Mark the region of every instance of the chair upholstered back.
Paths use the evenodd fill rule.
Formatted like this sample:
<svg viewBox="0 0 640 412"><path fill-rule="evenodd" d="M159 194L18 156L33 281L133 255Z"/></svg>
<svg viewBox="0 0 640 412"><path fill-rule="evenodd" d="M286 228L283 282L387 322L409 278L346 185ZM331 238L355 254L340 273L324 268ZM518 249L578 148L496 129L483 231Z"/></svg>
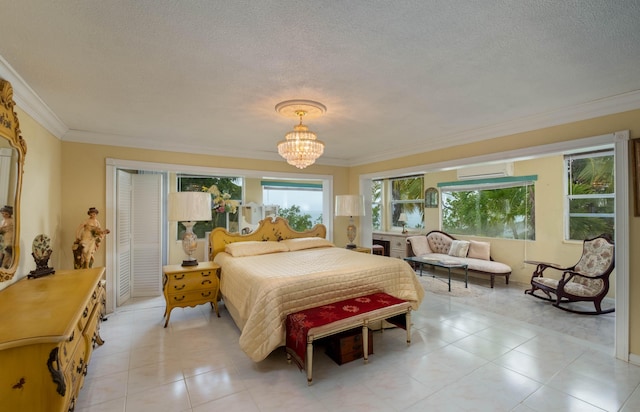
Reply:
<svg viewBox="0 0 640 412"><path fill-rule="evenodd" d="M583 253L579 261L575 266L574 271L589 276L596 276L604 274L608 271L610 271L614 261L614 245L610 243L603 237L599 237L594 239L584 241L583 248Z"/></svg>

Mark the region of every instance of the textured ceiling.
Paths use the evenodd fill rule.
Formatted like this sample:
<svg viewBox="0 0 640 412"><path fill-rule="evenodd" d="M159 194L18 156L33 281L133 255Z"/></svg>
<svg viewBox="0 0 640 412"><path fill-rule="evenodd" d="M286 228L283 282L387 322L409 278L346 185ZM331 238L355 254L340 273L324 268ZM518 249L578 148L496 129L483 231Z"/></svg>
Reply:
<svg viewBox="0 0 640 412"><path fill-rule="evenodd" d="M311 99L327 105L325 115L304 121L328 145L319 164L351 165L378 160L640 107L640 1L621 0L419 1L149 0L96 0L70 1L1 0L0 55L62 122L61 140L271 159L278 159L276 144L297 121L277 114L273 106L285 99Z"/></svg>

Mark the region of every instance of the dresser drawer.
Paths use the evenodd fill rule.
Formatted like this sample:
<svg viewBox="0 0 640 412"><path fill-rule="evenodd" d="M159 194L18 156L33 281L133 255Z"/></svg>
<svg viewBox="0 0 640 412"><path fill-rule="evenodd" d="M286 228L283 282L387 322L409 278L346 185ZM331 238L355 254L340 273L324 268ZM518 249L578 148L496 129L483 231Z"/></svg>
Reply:
<svg viewBox="0 0 640 412"><path fill-rule="evenodd" d="M61 345L59 352L60 361L62 365L66 365L70 362L71 358L75 352L77 347L82 340L83 331L80 327L79 322L75 326L71 336L63 343Z"/></svg>

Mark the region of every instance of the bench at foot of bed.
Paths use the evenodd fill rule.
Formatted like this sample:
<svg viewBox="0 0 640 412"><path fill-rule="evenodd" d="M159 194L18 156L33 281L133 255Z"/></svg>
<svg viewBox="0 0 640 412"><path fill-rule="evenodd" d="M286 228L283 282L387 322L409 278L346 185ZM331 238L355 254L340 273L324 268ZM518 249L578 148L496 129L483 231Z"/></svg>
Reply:
<svg viewBox="0 0 640 412"><path fill-rule="evenodd" d="M313 341L351 329L362 327L363 348L368 348L368 325L374 321L386 320L406 330L407 336L407 344L410 344L411 338L410 328L411 324L411 303L384 293L374 293L296 312L288 315L286 321L286 350L288 363L293 359L301 369L306 369L308 385L312 384ZM368 351L364 349L364 362L368 363Z"/></svg>

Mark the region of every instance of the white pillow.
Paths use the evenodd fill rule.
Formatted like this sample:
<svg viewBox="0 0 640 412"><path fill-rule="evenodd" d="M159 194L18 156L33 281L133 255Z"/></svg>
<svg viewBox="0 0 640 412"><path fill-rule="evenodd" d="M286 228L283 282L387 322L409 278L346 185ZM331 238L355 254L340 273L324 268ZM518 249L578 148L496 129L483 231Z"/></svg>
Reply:
<svg viewBox="0 0 640 412"><path fill-rule="evenodd" d="M483 242L475 241L471 240L468 252L468 258L475 258L485 260L490 260L490 242Z"/></svg>
<svg viewBox="0 0 640 412"><path fill-rule="evenodd" d="M334 246L331 242L323 238L317 237L307 237L303 238L297 238L287 239L280 242L286 245L289 251L295 251L299 250Z"/></svg>
<svg viewBox="0 0 640 412"><path fill-rule="evenodd" d="M281 242L271 241L245 241L243 242L236 242L226 245L225 252L235 257L241 257L258 255L289 251L289 247Z"/></svg>
<svg viewBox="0 0 640 412"><path fill-rule="evenodd" d="M469 241L457 240L453 240L450 247L448 255L458 257L466 257L469 249L470 243Z"/></svg>

